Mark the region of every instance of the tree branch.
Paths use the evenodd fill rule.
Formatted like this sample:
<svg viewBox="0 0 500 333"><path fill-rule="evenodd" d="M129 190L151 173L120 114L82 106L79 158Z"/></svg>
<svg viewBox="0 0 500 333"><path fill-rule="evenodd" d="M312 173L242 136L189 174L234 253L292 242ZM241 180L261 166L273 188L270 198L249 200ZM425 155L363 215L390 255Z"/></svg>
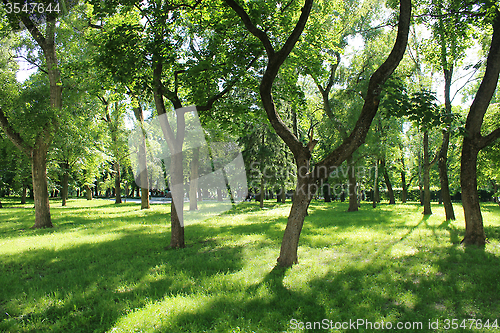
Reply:
<svg viewBox="0 0 500 333"><path fill-rule="evenodd" d="M3 130L6 135L12 143L24 153L29 156L31 152L31 149L27 146L25 142L22 138L19 133L14 130L10 125L7 118L6 117L2 108L0 106L0 126Z"/></svg>
<svg viewBox="0 0 500 333"><path fill-rule="evenodd" d="M479 149L482 149L490 145L495 141L500 138L500 127L499 127L488 135L480 138L478 143Z"/></svg>
<svg viewBox="0 0 500 333"><path fill-rule="evenodd" d="M232 8L241 19L248 31L260 40L264 47L269 58L273 57L275 55L275 51L266 33L262 30L256 27L244 9L234 0L225 0L226 4Z"/></svg>

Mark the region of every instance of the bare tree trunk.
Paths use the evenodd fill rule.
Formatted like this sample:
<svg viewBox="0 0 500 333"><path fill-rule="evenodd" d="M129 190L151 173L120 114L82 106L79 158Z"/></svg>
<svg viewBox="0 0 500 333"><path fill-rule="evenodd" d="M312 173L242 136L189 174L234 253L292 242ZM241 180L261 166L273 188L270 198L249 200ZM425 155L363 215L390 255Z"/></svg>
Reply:
<svg viewBox="0 0 500 333"><path fill-rule="evenodd" d="M193 211L198 209L197 203L198 181L199 175L198 171L199 167L199 147L193 149L193 155L191 163L190 184L190 193L189 197L190 203L190 211Z"/></svg>
<svg viewBox="0 0 500 333"><path fill-rule="evenodd" d="M430 164L428 136L428 132L426 130L423 134L423 148L424 152L423 163L423 171L424 193L424 208L423 215L431 215L432 213L431 207L430 188Z"/></svg>
<svg viewBox="0 0 500 333"><path fill-rule="evenodd" d="M35 225L31 228L42 228L53 227L51 220L48 190L46 172L46 159L48 146L43 143L43 139L40 139L37 145L32 151L32 171L33 185L35 208Z"/></svg>

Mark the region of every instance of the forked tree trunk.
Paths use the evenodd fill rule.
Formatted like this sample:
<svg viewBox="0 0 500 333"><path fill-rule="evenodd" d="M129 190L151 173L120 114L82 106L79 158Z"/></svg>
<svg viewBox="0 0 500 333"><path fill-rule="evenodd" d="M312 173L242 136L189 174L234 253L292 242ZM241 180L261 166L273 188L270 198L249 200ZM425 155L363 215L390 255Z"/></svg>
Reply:
<svg viewBox="0 0 500 333"><path fill-rule="evenodd" d="M39 139L36 146L32 151L32 171L33 185L35 209L35 225L31 228L42 228L53 227L51 220L49 201L48 189L46 173L46 159L48 146L41 141L44 139Z"/></svg>
<svg viewBox="0 0 500 333"><path fill-rule="evenodd" d="M428 132L424 130L423 137L423 148L424 152L423 163L423 172L424 194L424 208L423 215L431 215L432 213L431 207L430 186L430 164L428 136Z"/></svg>
<svg viewBox="0 0 500 333"><path fill-rule="evenodd" d="M115 204L120 204L122 203L121 194L121 178L120 165L118 161L115 161L114 163L115 179Z"/></svg>
<svg viewBox="0 0 500 333"><path fill-rule="evenodd" d="M259 90L262 103L268 118L275 131L284 141L293 153L297 167L297 186L292 206L283 238L278 263L281 266L289 267L298 262L297 251L299 239L307 209L312 197L312 193L316 192L322 176L315 174L316 169L333 166L339 166L365 141L370 125L378 110L381 88L384 83L400 62L406 49L411 15L411 0L401 0L400 17L396 42L390 54L386 60L371 76L362 110L353 130L340 146L315 165L313 172L309 173L309 163L313 146L303 144L299 139L285 124L276 110L272 95L273 85L281 66L289 55L302 33L307 21L313 5L313 0L305 0L297 23L280 50L275 50L266 32L259 29L252 21L244 9L234 0L224 0L228 5L236 12L250 32L262 42L267 54L267 66L261 80ZM315 190L309 188L315 185Z"/></svg>
<svg viewBox="0 0 500 333"><path fill-rule="evenodd" d="M483 222L477 189L477 157L480 150L491 144L500 137L500 127L484 137L481 133L481 130L485 114L496 89L500 71L500 11L494 10L495 17L493 23L493 33L484 76L469 111L465 127L466 133L463 140L461 162L461 176L462 202L464 210L466 229L465 236L462 242L466 245L473 245L484 246L486 242L486 237L484 231Z"/></svg>
<svg viewBox="0 0 500 333"><path fill-rule="evenodd" d="M189 196L190 206L190 211L198 210L197 201L198 184L199 172L199 147L193 149L193 155L191 163L190 182Z"/></svg>

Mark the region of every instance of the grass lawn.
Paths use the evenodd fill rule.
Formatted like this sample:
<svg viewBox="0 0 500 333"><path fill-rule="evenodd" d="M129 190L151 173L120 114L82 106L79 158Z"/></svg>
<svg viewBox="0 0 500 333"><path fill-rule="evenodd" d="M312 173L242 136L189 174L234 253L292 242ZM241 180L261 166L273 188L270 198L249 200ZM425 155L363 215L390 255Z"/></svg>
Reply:
<svg viewBox="0 0 500 333"><path fill-rule="evenodd" d="M262 211L256 203L244 203L219 216L187 225L185 229L187 248L179 250L165 250L170 238L169 205L155 205L149 210L141 212L139 204L128 203L119 205L103 200L69 200L67 207L60 207L60 202L54 201L51 208L55 228L48 230L30 230L35 221L32 204L21 206L8 199L2 199L5 208L0 210L0 332L294 332L320 321L322 330L305 329L304 331L343 332L373 332L402 323L405 332L500 332L494 325L500 326L500 207L488 203L482 207L489 244L485 250L463 247L459 244L465 230L462 207L455 204L457 222L445 223L443 207L433 205L433 216L423 218L420 205L381 205L375 209L364 203L359 212L347 213L347 204L312 202L301 236L298 265L286 270L274 268L290 206L268 202ZM489 324L489 329L478 329L482 324ZM360 323L356 330L348 323Z"/></svg>

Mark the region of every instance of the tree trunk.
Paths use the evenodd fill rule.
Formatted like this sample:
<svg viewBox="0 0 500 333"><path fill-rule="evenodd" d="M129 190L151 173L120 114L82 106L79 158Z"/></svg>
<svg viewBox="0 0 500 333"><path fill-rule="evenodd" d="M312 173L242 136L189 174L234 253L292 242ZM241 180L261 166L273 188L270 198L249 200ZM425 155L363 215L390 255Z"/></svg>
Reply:
<svg viewBox="0 0 500 333"><path fill-rule="evenodd" d="M382 164L383 173L384 181L386 185L388 191L389 199L389 204L395 204L395 199L394 192L392 186L386 166L386 162L384 158L381 162Z"/></svg>
<svg viewBox="0 0 500 333"><path fill-rule="evenodd" d="M61 192L62 206L66 206L68 197L68 192L69 172L69 163L66 162L62 164L63 171L62 182L62 188Z"/></svg>
<svg viewBox="0 0 500 333"><path fill-rule="evenodd" d="M406 203L407 202L408 192L408 187L406 183L406 173L405 171L401 171L402 192L402 199L401 197L402 203Z"/></svg>
<svg viewBox="0 0 500 333"><path fill-rule="evenodd" d="M189 196L190 204L190 211L193 211L198 209L197 203L198 181L199 175L198 171L199 167L199 147L193 149L193 155L191 163L190 184Z"/></svg>
<svg viewBox="0 0 500 333"><path fill-rule="evenodd" d="M85 185L85 189L86 197L87 200L92 200L92 190L90 186L90 185L86 184L88 185Z"/></svg>
<svg viewBox="0 0 500 333"><path fill-rule="evenodd" d="M348 187L349 203L348 212L353 212L358 211L357 188L357 181L355 171L355 167L351 157L350 156L347 160L348 172Z"/></svg>
<svg viewBox="0 0 500 333"><path fill-rule="evenodd" d="M500 127L484 137L481 133L484 117L496 89L499 77L500 69L500 11L494 10L495 17L493 21L493 33L484 76L469 111L467 118L465 127L466 133L463 140L461 162L461 176L462 202L464 210L466 229L465 236L462 242L466 245L473 245L484 246L486 242L486 237L484 231L483 222L477 189L477 157L480 150L491 144L500 137Z"/></svg>
<svg viewBox="0 0 500 333"><path fill-rule="evenodd" d="M462 203L464 211L466 226L465 238L461 241L468 245L474 244L475 245L484 246L486 242L486 238L483 225L483 220L481 212L479 196L477 190L477 156L479 151L473 145L472 141L466 135L463 142L461 164L461 177L462 199Z"/></svg>
<svg viewBox="0 0 500 333"><path fill-rule="evenodd" d="M25 185L23 185L21 200L21 204L26 204L27 194L27 186Z"/></svg>
<svg viewBox="0 0 500 333"><path fill-rule="evenodd" d="M122 203L121 194L121 178L120 165L118 161L115 161L114 163L115 179L115 204L120 204Z"/></svg>
<svg viewBox="0 0 500 333"><path fill-rule="evenodd" d="M431 207L430 188L430 160L429 153L428 132L424 130L423 137L423 148L424 152L423 163L423 171L424 193L424 208L423 215L431 215L432 213Z"/></svg>
<svg viewBox="0 0 500 333"><path fill-rule="evenodd" d="M326 184L323 184L323 189L324 201L327 202L331 202L331 191L330 186L327 182Z"/></svg>
<svg viewBox="0 0 500 333"><path fill-rule="evenodd" d="M440 177L441 191L441 196L444 205L446 218L447 221L451 220L455 220L455 216L450 193L448 175L447 158L449 145L450 135L449 128L443 131L443 136L441 148L438 159L438 165ZM453 68L448 69L444 68L445 86L445 103L446 113L451 116L452 108L450 94L453 72Z"/></svg>
<svg viewBox="0 0 500 333"><path fill-rule="evenodd" d="M35 225L31 228L42 228L53 227L51 220L49 201L48 189L46 173L46 161L48 145L42 143L43 139L40 139L37 145L32 151L32 171L33 185L35 209Z"/></svg>
<svg viewBox="0 0 500 333"><path fill-rule="evenodd" d="M373 194L372 203L372 207L375 208L376 208L379 196L378 174L379 169L378 164L379 166L379 162L377 159L376 166L374 176Z"/></svg>
<svg viewBox="0 0 500 333"><path fill-rule="evenodd" d="M283 238L278 265L288 267L298 262L297 255L297 247L307 208L312 197L310 186L316 186L314 193L317 191L321 176L314 172L325 166L339 166L364 142L370 126L377 112L380 98L381 87L400 62L406 49L411 15L411 0L401 0L400 17L396 42L390 54L386 60L372 75L369 82L364 104L357 122L349 137L345 139L341 145L321 161L316 164L312 174L309 169L309 163L313 146L303 144L299 139L285 124L276 110L272 95L273 85L281 66L285 61L300 37L308 19L313 4L312 0L305 1L295 27L280 50L275 51L266 32L261 30L255 26L246 12L235 0L224 0L228 5L238 14L249 31L260 40L267 53L267 66L260 83L259 90L262 103L271 124L277 133L287 145L293 153L297 167L297 186L292 206Z"/></svg>
<svg viewBox="0 0 500 333"><path fill-rule="evenodd" d="M148 172L147 163L145 132L140 137L141 142L139 144L138 160L140 173L138 176L139 178L139 186L141 189L141 209L150 209L149 190L149 176ZM144 118L142 108L138 99L137 101L138 107L134 108L134 112L136 119L139 123L144 132Z"/></svg>
<svg viewBox="0 0 500 333"><path fill-rule="evenodd" d="M264 188L264 176L261 177L260 187L259 202L259 207L262 209L264 206L264 195L265 197Z"/></svg>
<svg viewBox="0 0 500 333"><path fill-rule="evenodd" d="M171 214L171 241L169 247L172 248L185 248L184 235L183 210L184 198L183 170L182 168L183 158L183 153L181 149L171 156L171 166L170 164L171 179L170 186L172 195Z"/></svg>
<svg viewBox="0 0 500 333"><path fill-rule="evenodd" d="M279 256L277 260L278 264L283 267L289 267L298 263L298 257L297 252L299 239L309 204L312 198L309 179L298 173L297 176L297 187L294 194L294 198L288 219L286 228L284 233Z"/></svg>
<svg viewBox="0 0 500 333"><path fill-rule="evenodd" d="M444 130L443 134L443 138L442 151L438 160L438 164L440 177L441 191L441 195L442 201L445 209L446 221L455 220L455 216L450 194L449 183L447 168L447 158L449 142L449 132Z"/></svg>

